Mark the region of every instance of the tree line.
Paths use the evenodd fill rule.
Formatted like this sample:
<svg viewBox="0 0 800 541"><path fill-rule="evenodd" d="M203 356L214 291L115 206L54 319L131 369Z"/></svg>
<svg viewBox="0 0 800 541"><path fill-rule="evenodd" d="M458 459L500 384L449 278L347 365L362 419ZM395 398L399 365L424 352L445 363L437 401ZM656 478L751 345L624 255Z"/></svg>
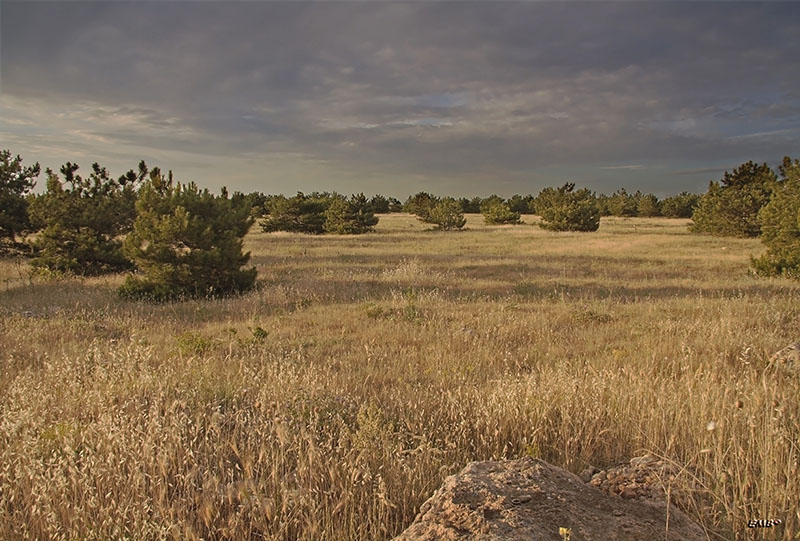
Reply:
<svg viewBox="0 0 800 541"><path fill-rule="evenodd" d="M31 264L37 272L91 275L132 270L120 292L126 298L164 299L227 294L252 288L256 277L255 268L245 268L251 256L243 251L243 238L257 219L264 232L285 231L318 234L360 234L372 231L382 213L407 212L441 230L457 230L465 226L465 213L481 213L486 224L519 224L522 214L539 214L541 227L555 231L597 231L601 216L661 216L693 219L693 232L745 237L761 236L769 251L752 262L755 272L765 275L783 274L800 279L800 162L786 157L776 173L766 164L747 162L711 184L703 196L685 192L661 200L652 194L628 193L624 188L606 196L568 182L557 188L547 187L537 194L467 198L439 197L421 191L403 201L379 195L368 198L362 193L346 196L332 192L298 193L292 197L238 192L213 194L193 183L176 183L171 172L164 174L158 167L150 169L144 162L117 178L95 163L87 176L80 175L78 165L67 162L57 173L47 168L44 193L32 193L41 171L39 164L23 166L21 157L0 150L0 243L4 248L29 246L32 254Z"/></svg>

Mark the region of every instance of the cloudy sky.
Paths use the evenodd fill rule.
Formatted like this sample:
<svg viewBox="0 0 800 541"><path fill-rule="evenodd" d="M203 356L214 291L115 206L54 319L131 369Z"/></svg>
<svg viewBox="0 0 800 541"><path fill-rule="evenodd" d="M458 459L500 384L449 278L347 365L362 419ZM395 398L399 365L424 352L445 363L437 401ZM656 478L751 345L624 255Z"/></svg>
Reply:
<svg viewBox="0 0 800 541"><path fill-rule="evenodd" d="M608 193L621 186L668 195L684 190L703 191L708 182L747 159L776 165L783 155L800 155L800 3L744 3L324 2L16 2L0 2L0 146L51 168L72 160L88 171L95 160L119 175L143 159L203 186L270 193L321 190L405 196L420 190L455 195L531 193L569 180Z"/></svg>

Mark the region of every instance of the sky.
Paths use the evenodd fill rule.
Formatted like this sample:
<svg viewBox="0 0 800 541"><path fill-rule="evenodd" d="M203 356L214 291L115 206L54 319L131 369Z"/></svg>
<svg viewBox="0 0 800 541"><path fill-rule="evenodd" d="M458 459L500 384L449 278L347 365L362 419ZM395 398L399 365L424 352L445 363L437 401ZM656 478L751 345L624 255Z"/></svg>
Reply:
<svg viewBox="0 0 800 541"><path fill-rule="evenodd" d="M0 146L22 156L25 164L36 162L55 169L69 160L88 172L96 161L118 176L144 159L149 165L173 170L177 180L197 182L202 187L289 194L322 190L406 197L418 191L457 196L528 194L569 181L605 194L622 187L665 196L685 190L702 193L709 183L748 159L776 166L784 155L800 156L800 3L690 2L266 2L204 1L16 2L0 1Z"/></svg>

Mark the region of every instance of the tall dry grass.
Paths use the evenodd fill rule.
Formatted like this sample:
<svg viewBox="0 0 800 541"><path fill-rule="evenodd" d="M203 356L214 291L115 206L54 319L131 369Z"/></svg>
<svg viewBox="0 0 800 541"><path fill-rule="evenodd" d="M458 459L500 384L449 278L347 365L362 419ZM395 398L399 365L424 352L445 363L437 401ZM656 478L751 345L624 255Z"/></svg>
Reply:
<svg viewBox="0 0 800 541"><path fill-rule="evenodd" d="M233 299L154 305L121 302L113 294L122 277L45 282L33 281L11 260L0 264L0 539L387 539L401 531L444 478L473 460L533 455L578 472L588 464L604 467L650 451L686 467L678 483L692 490L683 507L707 528L710 539L794 539L800 528L800 378L767 365L768 354L800 336L800 286L784 280L759 280L748 274L748 257L761 251L758 241L687 235L684 221L605 219L598 234L556 234L528 226L487 227L471 216L467 232L428 233L408 215L383 217L377 233L355 238L253 233L247 239L262 280L261 290ZM747 520L781 518L783 526L760 532L746 528Z"/></svg>

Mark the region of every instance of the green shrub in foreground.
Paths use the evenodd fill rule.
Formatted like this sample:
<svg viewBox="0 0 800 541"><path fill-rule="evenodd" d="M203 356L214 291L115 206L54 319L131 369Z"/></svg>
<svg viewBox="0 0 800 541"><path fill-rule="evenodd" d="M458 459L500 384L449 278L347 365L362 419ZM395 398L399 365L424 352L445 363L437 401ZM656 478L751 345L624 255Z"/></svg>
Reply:
<svg viewBox="0 0 800 541"><path fill-rule="evenodd" d="M0 155L0 241L7 240L13 243L17 235L27 229L29 223L27 209L27 201L25 197L35 186L35 180L41 171L38 163L28 167L22 167L22 159L19 155L14 158L9 150L1 150Z"/></svg>
<svg viewBox="0 0 800 541"><path fill-rule="evenodd" d="M171 173L165 179L157 168L151 172L149 181L142 188L136 205L137 215L133 230L124 241L124 252L136 265L139 273L129 277L119 291L122 297L158 301L180 298L224 295L244 291L253 287L256 277L256 268L241 269L249 260L251 254L242 252L243 238L253 222L248 205L233 205L226 195L215 196L207 190L200 190L194 183L174 185Z"/></svg>
<svg viewBox="0 0 800 541"><path fill-rule="evenodd" d="M112 179L107 170L96 163L92 165L92 172L86 179L76 173L79 168L76 164L67 163L60 170L63 180L51 170L47 170L48 179L45 193L33 198L29 207L29 215L34 226L42 230L33 245L37 255L31 263L35 269L45 269L49 272L83 275L95 275L129 269L132 263L122 254L120 237L130 231L135 217L136 185L146 175L146 165L141 161L138 174L131 170L117 180Z"/></svg>

